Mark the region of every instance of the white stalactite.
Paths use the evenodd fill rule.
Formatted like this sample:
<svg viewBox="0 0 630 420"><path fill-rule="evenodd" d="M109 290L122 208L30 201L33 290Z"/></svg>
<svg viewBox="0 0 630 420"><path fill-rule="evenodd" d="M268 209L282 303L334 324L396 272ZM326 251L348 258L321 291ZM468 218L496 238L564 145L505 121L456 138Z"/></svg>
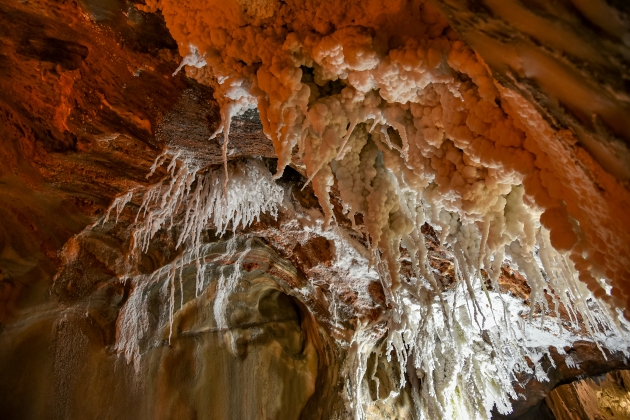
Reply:
<svg viewBox="0 0 630 420"><path fill-rule="evenodd" d="M574 336L580 314L592 339L612 350L627 351L626 330L578 279L578 272L568 254L579 232L579 225L571 225L564 203L550 200L550 208L539 208L534 197L547 191L522 187L527 176L536 171L534 150L530 148L528 135L499 103L497 89L484 64L452 31L431 5L422 1L375 3L374 9L355 9L357 22L370 22L372 18L412 5L410 15L420 14L414 36L403 37L396 47L384 47L377 31L354 23L343 26L333 7L316 18L336 22L325 35L308 25L309 12L295 5L282 8L285 26L275 26L261 17L246 15L231 3L147 0L147 8L161 8L174 36L182 45L194 45L185 61L188 75L213 86L222 108L224 143L224 160L231 117L257 104L264 130L277 149L279 176L290 161L296 145L323 211L325 227L334 221L329 192L336 183L345 211L354 225L354 215L363 214L371 245L372 263L380 274L389 306L387 349L395 352L401 368L400 388L409 380L420 419L489 418L494 405L501 414L511 411L510 398L516 397L512 384L513 372L534 372L540 381L546 377L539 364L530 370L525 357L537 363L553 340L565 343ZM201 176L187 161L174 156L169 166L170 183L154 185L145 195L135 239L142 250L147 249L150 239L181 209L185 210L178 244L189 241L194 248L200 247L200 233L210 221L223 234L228 224L247 226L262 211L275 212L282 192L257 164L248 163L232 174L213 171ZM364 418L372 399L364 386L368 358L376 345L369 325L359 322L343 369L348 408L358 420ZM441 286L431 268L421 227L425 221L440 233L441 246L450 251L455 268L455 287ZM500 292L499 275L506 262L525 275L532 291L528 308ZM572 317L569 329L544 317L561 303ZM401 246L408 251L415 274L407 280L400 275ZM233 277L222 278L220 294L228 294L232 287ZM214 313L220 319L224 297L220 297ZM552 296L554 308L547 307L546 293ZM527 308L527 323L519 316ZM185 21L199 15L198 22Z"/></svg>

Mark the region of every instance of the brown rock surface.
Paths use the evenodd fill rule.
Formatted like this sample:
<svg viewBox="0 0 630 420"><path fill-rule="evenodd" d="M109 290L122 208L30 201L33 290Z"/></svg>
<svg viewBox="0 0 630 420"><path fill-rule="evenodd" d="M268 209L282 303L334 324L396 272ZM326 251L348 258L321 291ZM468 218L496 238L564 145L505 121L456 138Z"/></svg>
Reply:
<svg viewBox="0 0 630 420"><path fill-rule="evenodd" d="M612 419L625 420L630 419L630 371L620 369L595 378L588 378L558 387L547 398L547 402L556 419L561 420L598 419Z"/></svg>
<svg viewBox="0 0 630 420"><path fill-rule="evenodd" d="M101 215L114 196L135 186L147 184L146 173L164 145L180 141L182 146L203 152L204 164L221 164L221 144L207 140L218 123L217 108L210 89L180 75L171 77L181 58L160 16L139 12L132 3L119 1L77 3L73 2L29 1L0 3L0 132L4 142L0 150L0 217L3 221L0 242L2 265L0 276L0 321L7 319L14 308L41 301L59 262L58 252L67 240ZM232 133L230 159L245 156L275 156L271 144L261 132L254 115L234 121Z"/></svg>

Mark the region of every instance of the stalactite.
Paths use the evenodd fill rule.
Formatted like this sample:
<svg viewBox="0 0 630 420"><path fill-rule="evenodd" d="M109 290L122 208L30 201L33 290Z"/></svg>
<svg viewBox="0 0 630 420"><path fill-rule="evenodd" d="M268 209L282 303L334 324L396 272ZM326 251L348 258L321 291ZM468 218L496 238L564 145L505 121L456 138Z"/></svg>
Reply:
<svg viewBox="0 0 630 420"><path fill-rule="evenodd" d="M357 6L333 1L310 22L312 10L290 1L277 11L276 20L243 11L238 2L147 1L147 9L161 9L174 36L183 47L187 74L214 87L224 118L215 135L224 132L224 172L197 175L199 168L175 156L169 165L170 181L149 188L140 209L142 217L133 237L140 248L146 250L152 237L183 209L184 214L178 246L189 240L194 249L200 247L200 231L211 221L221 235L229 224L247 226L261 211L275 212L282 196L272 179L261 177L260 165L241 166L230 175L225 155L231 118L257 104L265 132L273 142L279 159L277 178L291 161L295 146L324 213L324 227L333 223L334 214L329 195L336 183L345 211L355 225L354 215L363 214L374 267L378 270L388 303L388 357L394 352L401 367L400 388L409 380L413 384L416 408L421 418L488 418L493 407L504 414L511 410L509 397L515 398L511 372L526 371L546 379L539 363L543 351L532 345L528 333L546 330L547 295L551 295L557 315L560 302L575 320L580 315L591 338L600 344L602 337L615 338L606 345L625 352L627 331L615 320L617 312L597 299L579 280L589 276L589 288L601 295L586 259L580 224L572 223L567 204L558 199L541 200L550 193L544 183L525 182L537 170L535 141L503 107L494 81L480 58L458 38L432 6L422 1L403 3L374 2L374 7L356 11L351 24L336 16L336 9ZM359 324L348 348L345 395L356 418L364 418L369 395L362 384L375 340L367 325ZM440 233L441 244L450 251L455 267L456 286L449 289L439 285L429 264L421 227L425 221ZM500 293L498 279L503 264L510 264L526 275L531 291L527 323L514 325L516 306ZM419 26L388 47L376 33L381 29L397 34L392 26L378 27L379 17L407 14L416 19ZM215 315L220 321L223 301L233 286L233 275L221 276ZM407 280L400 275L401 248L409 254L415 274ZM573 332L558 324L562 334ZM526 356L537 365L528 368ZM487 275L493 291L485 286Z"/></svg>

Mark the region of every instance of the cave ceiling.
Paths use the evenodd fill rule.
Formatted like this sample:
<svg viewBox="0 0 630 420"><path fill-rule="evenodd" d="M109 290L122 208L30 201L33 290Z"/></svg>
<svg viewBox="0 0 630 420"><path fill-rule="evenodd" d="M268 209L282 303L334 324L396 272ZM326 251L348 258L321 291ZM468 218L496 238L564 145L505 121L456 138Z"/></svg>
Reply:
<svg viewBox="0 0 630 420"><path fill-rule="evenodd" d="M0 0L0 419L191 419L570 418L578 405L582 417L630 418L629 353L630 235L630 9L624 1L602 0L398 0L342 1Z"/></svg>

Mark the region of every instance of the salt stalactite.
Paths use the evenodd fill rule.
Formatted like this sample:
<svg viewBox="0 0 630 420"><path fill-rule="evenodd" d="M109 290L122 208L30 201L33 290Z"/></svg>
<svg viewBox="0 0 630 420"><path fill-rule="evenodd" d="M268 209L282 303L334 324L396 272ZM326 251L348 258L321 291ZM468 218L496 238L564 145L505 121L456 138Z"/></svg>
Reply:
<svg viewBox="0 0 630 420"><path fill-rule="evenodd" d="M244 245L234 236L228 240L210 244L202 244L199 248L187 250L172 261L152 273L135 276L130 278L132 288L128 299L125 303L118 318L115 350L124 356L127 363L133 363L136 373L140 373L142 356L141 349L141 341L149 336L149 303L152 290L161 287L168 300L167 316L160 318L154 328L168 330L167 338L170 345L173 335L173 324L176 310L184 307L184 268L190 266L203 267L202 273L197 272L196 291L201 292L208 286L206 272L209 268L212 275L217 277L217 294L214 300L213 312L218 329L228 330L226 311L230 294L235 291L242 274L242 264L251 250L251 239L245 240ZM177 285L179 285L179 302L176 302ZM200 261L199 254L204 256Z"/></svg>
<svg viewBox="0 0 630 420"><path fill-rule="evenodd" d="M180 309L183 305L183 270L185 265L193 263L197 266L196 294L203 290L207 263L205 255L208 251L201 239L202 232L213 225L219 236L223 236L228 228L247 227L264 213L277 217L278 206L283 200L284 191L272 178L269 171L260 160L239 161L228 166L228 174L220 170L208 170L204 173L191 161L176 151L167 150L157 158L148 177L160 166L169 160L166 177L148 188L144 195L134 223L133 239L135 251L146 251L154 235L161 229L172 229L176 222L180 228L176 245L185 249L175 260L150 275L142 275L131 278L133 290L119 317L116 350L124 354L128 363L133 361L135 369L139 369L139 342L147 331L148 323L145 292L149 286L163 280L169 292L169 343L172 336L173 321L176 305L175 298L177 281L180 289ZM237 263L231 274L226 278L221 270L220 284L215 302L215 317L222 328L226 327L225 312L226 300L240 278L240 264L252 245L248 240L245 252L238 253ZM108 210L103 223L107 221L112 210L116 210L117 218L126 204L133 200L133 190L123 196L116 198ZM226 260L236 256L236 238L227 241Z"/></svg>
<svg viewBox="0 0 630 420"><path fill-rule="evenodd" d="M115 198L113 202L108 209L106 213L102 223L105 224L109 219L112 210L116 209L116 217L115 222L118 223L119 217L125 206L132 200L134 192L134 188L124 195Z"/></svg>
<svg viewBox="0 0 630 420"><path fill-rule="evenodd" d="M131 280L133 289L132 292L122 308L117 322L115 351L124 354L127 363L133 363L136 373L139 373L140 367L140 340L143 339L149 328L149 321L146 297L147 287L153 284L156 277L159 277L159 273L154 273L150 275L141 275L136 277Z"/></svg>
<svg viewBox="0 0 630 420"><path fill-rule="evenodd" d="M117 323L117 332L115 350L119 353L124 354L127 363L133 363L135 371L139 374L141 357L140 348L140 342L145 336L149 329L149 317L148 300L151 288L160 282L164 282L169 294L168 322L169 328L168 340L169 344L172 336L173 320L175 308L175 282L179 277L180 293L180 309L183 305L183 291L182 278L184 265L191 263L194 259L192 255L188 253L178 257L172 262L150 274L134 276L127 280L131 282L132 289L128 299L122 308Z"/></svg>
<svg viewBox="0 0 630 420"><path fill-rule="evenodd" d="M147 0L146 10L161 9L173 36L183 46L188 75L213 86L221 106L225 150L231 117L257 104L266 135L273 141L278 157L278 177L296 152L304 161L308 178L324 212L325 226L334 222L329 193L336 183L345 212L355 224L354 216L361 213L368 233L373 266L378 269L389 306L387 349L394 351L401 366L400 387L408 380L413 384L415 406L421 418L489 418L493 405L502 413L510 412L513 372L530 371L525 357L535 362L543 352L531 347L531 331L547 328L544 316L549 309L544 295L551 294L557 318L560 303L568 309L574 329L579 314L593 339L616 337L620 343L614 349L627 351L626 332L609 306L611 299L593 275L604 272L622 276L628 269L610 254L599 258L610 265L607 271L586 260L590 251L579 223L571 220L565 203L549 190L549 175L535 165L544 158L531 135L511 115L483 62L461 41L431 4L422 0L405 2L375 1L365 8L362 2L332 0L320 2L256 2L256 7L245 7L252 2ZM152 236L182 207L186 212L179 244L188 239L199 245L199 228L212 219L221 233L229 221L246 224L253 219L251 208L238 196L249 197L251 192L237 187L252 184L223 172L224 197L236 192L228 201L219 200L219 175L196 176L197 168L175 164L170 164L171 183L148 190L141 208L146 216L135 237L144 250ZM345 369L350 407L356 418L364 418L369 395L362 387L373 338L367 325L357 328ZM532 290L527 323L515 324L508 297L498 293L501 268L508 262L525 275ZM425 222L433 226L455 263L456 287L447 288L439 283L429 263L421 227ZM256 209L276 209L263 199L276 191L269 181L254 201ZM409 254L415 274L409 279L401 277L401 247ZM541 381L546 375L537 364L533 370ZM574 332L559 323L556 327L567 336ZM190 190L197 179L197 186L190 201ZM577 278L588 280L588 290ZM606 301L602 306L592 294Z"/></svg>
<svg viewBox="0 0 630 420"><path fill-rule="evenodd" d="M230 171L208 170L203 173L193 159L181 155L180 151L167 149L157 157L147 178L151 176L160 166L167 163L167 176L148 188L145 192L134 222L133 239L133 250L145 252L148 248L153 237L161 229L171 229L177 221L180 225L176 247L187 245L193 250L199 260L202 232L211 225L215 227L218 235L223 236L231 225L234 230L239 226L246 227L259 218L261 213L268 213L275 218L284 194L283 189L275 183L269 171L260 160L240 161L226 166ZM107 211L103 223L108 222L111 211L116 210L116 222L125 205L133 199L135 188L124 195L117 197ZM197 259L197 291L201 291L201 281L206 267Z"/></svg>
<svg viewBox="0 0 630 420"><path fill-rule="evenodd" d="M246 240L246 245L245 250L241 252L237 252L237 242L236 237L232 237L226 244L225 261L229 262L232 258L236 257L236 262L228 267L233 271L228 276L224 275L228 265L222 267L220 273L217 286L217 294L214 302L213 311L216 322L219 329L227 329L228 325L226 317L228 301L229 296L235 291L241 275L242 262L251 249L251 239Z"/></svg>
<svg viewBox="0 0 630 420"><path fill-rule="evenodd" d="M347 352L346 358L342 367L342 374L347 379L344 385L344 396L346 397L347 409L356 419L365 418L364 401L365 396L363 387L363 383L368 367L368 359L374 350L374 338L371 332L364 323L359 323L356 330Z"/></svg>
<svg viewBox="0 0 630 420"><path fill-rule="evenodd" d="M187 243L194 249L201 247L201 233L211 225L215 227L219 236L223 236L230 225L235 229L239 226L246 227L259 218L261 213L268 213L275 218L284 193L282 188L276 184L268 170L260 160L239 161L228 166L229 172L214 170L202 171L192 160L181 156L179 152L167 150L157 158L149 176L170 158L167 168L168 176L149 187L145 193L135 220L134 236L134 246L143 252L147 250L154 235L162 228L171 229L176 221L181 227L177 243L177 247ZM133 190L124 196L116 198L107 212L106 221L112 209L116 209L118 215L133 196Z"/></svg>

